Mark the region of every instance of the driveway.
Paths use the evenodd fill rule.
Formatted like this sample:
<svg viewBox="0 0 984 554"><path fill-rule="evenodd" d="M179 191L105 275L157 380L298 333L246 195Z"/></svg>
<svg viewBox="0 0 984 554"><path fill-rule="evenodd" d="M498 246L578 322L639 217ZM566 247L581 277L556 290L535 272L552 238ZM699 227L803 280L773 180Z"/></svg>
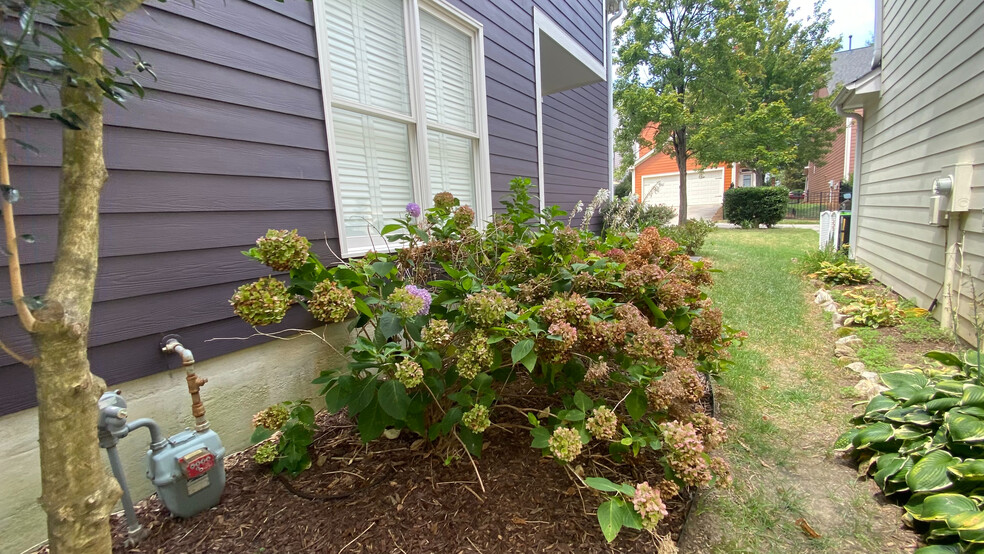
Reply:
<svg viewBox="0 0 984 554"><path fill-rule="evenodd" d="M688 205L688 218L695 219L712 220L713 218L721 207L720 203L716 204Z"/></svg>

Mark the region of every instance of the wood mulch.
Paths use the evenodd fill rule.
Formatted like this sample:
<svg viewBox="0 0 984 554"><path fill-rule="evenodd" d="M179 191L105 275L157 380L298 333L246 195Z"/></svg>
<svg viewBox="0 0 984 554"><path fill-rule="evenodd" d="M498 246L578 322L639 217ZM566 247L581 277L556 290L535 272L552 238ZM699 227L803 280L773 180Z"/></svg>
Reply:
<svg viewBox="0 0 984 554"><path fill-rule="evenodd" d="M381 439L363 446L351 421L341 415L318 414L320 428L311 452L315 465L287 485L251 460L253 448L226 458L227 484L220 505L189 519L174 519L155 496L138 504L137 513L150 535L134 548L124 548L126 526L121 514L113 515L115 553L250 552L292 553L297 552L370 553L461 552L494 553L537 552L578 553L611 552L658 552L659 539L648 533L625 529L610 546L601 533L595 511L604 498L581 484L571 472L531 448L527 421L512 410L495 410L496 426L488 429L482 458L475 460L485 489L484 493L464 449L434 447L405 433L394 440ZM613 467L600 445L582 452L572 469L606 477L616 481L661 481L662 470L652 457L641 457L633 463ZM667 502L670 514L661 524L657 534L677 538L695 494L687 490ZM530 398L509 398L514 405Z"/></svg>

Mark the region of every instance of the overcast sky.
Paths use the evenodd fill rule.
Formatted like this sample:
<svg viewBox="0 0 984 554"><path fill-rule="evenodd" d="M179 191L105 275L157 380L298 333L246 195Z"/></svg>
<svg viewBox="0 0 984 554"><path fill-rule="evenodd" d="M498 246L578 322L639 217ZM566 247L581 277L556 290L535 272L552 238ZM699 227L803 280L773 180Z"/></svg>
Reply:
<svg viewBox="0 0 984 554"><path fill-rule="evenodd" d="M842 36L842 48L847 49L848 35L853 35L853 47L863 46L867 40L873 36L874 26L874 0L826 0L825 5L832 12L832 21L831 36ZM804 18L813 12L814 0L790 0L791 7L799 9L798 15Z"/></svg>

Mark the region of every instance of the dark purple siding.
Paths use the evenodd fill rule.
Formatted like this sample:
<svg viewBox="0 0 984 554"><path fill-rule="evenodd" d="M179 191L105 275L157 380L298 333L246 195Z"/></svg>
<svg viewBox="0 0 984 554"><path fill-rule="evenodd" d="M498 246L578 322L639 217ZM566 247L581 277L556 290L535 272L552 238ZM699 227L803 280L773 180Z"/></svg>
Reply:
<svg viewBox="0 0 984 554"><path fill-rule="evenodd" d="M111 174L102 199L101 258L90 338L92 370L113 384L167 370L168 364L157 345L164 334L179 333L202 361L261 341L206 341L216 337L247 337L253 330L233 316L227 300L238 285L268 274L265 268L240 255L268 228L295 228L312 239L316 252L327 260L338 246L311 2L288 0L174 0L150 3L124 20L116 36L152 63L160 81L146 81L147 99L131 101L126 111L109 104L106 115L105 156ZM449 0L484 25L493 200L498 200L514 176L537 177L532 1ZM544 102L544 148L549 201L569 206L605 187L605 85L599 84L550 96ZM55 248L61 129L51 122L19 120L11 125L10 134L41 149L41 157L17 151L13 157L12 180L24 193L17 206L19 233L34 233L38 241L21 249L28 294L43 294ZM601 62L603 26L600 0L538 0L536 4ZM0 415L35 405L33 380L29 370L0 355ZM29 338L19 328L12 307L0 307L0 338L21 352L31 352ZM306 326L313 323L296 310L280 328ZM0 290L8 290L5 270L0 273Z"/></svg>

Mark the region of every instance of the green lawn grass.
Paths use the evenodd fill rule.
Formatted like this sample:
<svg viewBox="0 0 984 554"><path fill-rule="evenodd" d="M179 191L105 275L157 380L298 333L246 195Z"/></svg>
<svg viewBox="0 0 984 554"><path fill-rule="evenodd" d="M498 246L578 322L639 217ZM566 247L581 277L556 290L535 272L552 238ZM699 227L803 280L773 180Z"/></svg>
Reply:
<svg viewBox="0 0 984 554"><path fill-rule="evenodd" d="M722 270L709 294L724 312L727 323L750 333L744 347L733 349L733 365L719 377L722 415L732 438L725 453L734 467L735 484L732 490L715 492L702 499L694 526L704 528L701 548L682 543L681 547L716 553L819 552L886 552L887 536L898 533L897 509L891 508L888 516L879 508L866 484L858 484L854 471L835 462L830 444L847 426L852 402L842 393L846 383L836 376L843 371L832 361L832 333L828 323L809 302L808 284L794 272L792 260L816 245L816 232L803 229L775 229L767 230L721 230L710 235L703 254ZM808 539L794 521L803 517L822 535L822 539Z"/></svg>

